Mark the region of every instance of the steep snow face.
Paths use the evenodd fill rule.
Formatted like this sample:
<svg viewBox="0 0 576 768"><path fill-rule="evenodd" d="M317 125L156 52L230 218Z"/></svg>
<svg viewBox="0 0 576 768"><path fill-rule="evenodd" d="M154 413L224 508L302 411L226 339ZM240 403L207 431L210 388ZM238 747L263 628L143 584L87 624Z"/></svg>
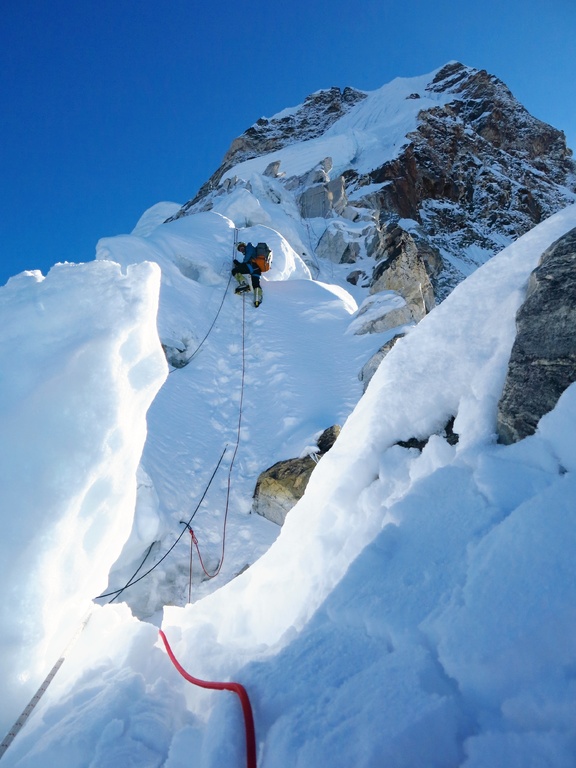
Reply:
<svg viewBox="0 0 576 768"><path fill-rule="evenodd" d="M218 292L225 291L232 265L232 259L238 255L234 247L234 223L228 216L215 211L177 220L161 226L156 217L146 218L150 223L141 233L100 239L97 246L96 259L113 261L127 267L131 264L145 260L153 261L161 266L162 280L158 325L161 340L165 345L181 349L184 355L193 352L200 339L196 313L200 307L206 309L206 296L215 293L207 289L214 289ZM294 279L310 279L310 272L299 256L285 238L269 226L270 217L251 217L248 212L251 200L261 211L261 206L251 195L228 196L224 213L234 215L242 229L237 235L237 240L258 242L266 240L273 250L274 257L272 268L266 275L266 281L282 281ZM246 223L247 217L254 225Z"/></svg>
<svg viewBox="0 0 576 768"><path fill-rule="evenodd" d="M67 286L52 300L44 369L73 356L54 393L25 362L38 326L28 321L21 341L20 380L6 379L7 400L39 389L32 405L38 455L7 463L26 499L18 522L35 530L41 501L23 479L22 466L45 466L58 483L58 510L80 509L74 553L53 556L52 539L40 538L31 561L57 563L54 624L41 628L59 653L69 624L60 607L77 561L84 565L117 524L120 529L100 562L108 566L125 539L136 502L135 524L106 589L123 587L150 546L154 563L175 543L180 546L144 580L121 595L138 614L162 623L178 655L191 672L207 679L239 676L254 697L260 754L269 768L295 765L420 765L525 768L535 754L541 764L570 765L574 757L574 548L573 509L576 419L574 387L569 389L534 437L512 447L495 445L495 413L527 278L544 248L576 223L574 205L537 227L467 279L393 347L361 400L357 372L390 334L355 335L357 302L366 296L367 285L346 285L350 264L314 262L314 247L327 228L325 220L303 218L298 195L315 186L335 196L328 163L313 168L328 144L340 166L392 158L365 176L355 170L345 179L356 204L329 216L348 235L363 238L357 261L374 263L367 246L381 234L378 210L390 213L395 195L435 180L427 204L451 234L469 198L453 201L459 186L425 168L395 162L416 157L418 141L404 147L402 133L413 124L443 163L445 147L432 125L482 144L495 128L465 85L483 85L484 76L454 63L440 76L396 82L361 98L304 147L283 145L284 159L305 173L288 179L246 166L243 178L229 178L202 202L211 209L159 225L170 206L147 212L132 235L100 240L96 265L68 269L83 287L70 280L74 334L60 333L69 320ZM136 621L125 606L96 607L87 628L25 730L4 758L7 766L156 765L181 768L193 753L204 767L240 764L235 708L185 686L158 648L154 626ZM277 460L307 453L317 433L334 422L345 423L338 442L316 467L306 493L281 529L250 513L250 497L259 471ZM276 254L273 269L264 279L264 303L257 309L230 290L230 269L235 233L240 240L267 240ZM143 432L124 419L143 412L165 373L145 293L130 289L132 278L158 274L146 261L156 261L163 268L158 325L163 346L188 366L173 370L148 411L149 432L135 490L125 479L134 477ZM134 362L132 343L104 342L124 333L126 302L140 350L151 349L152 371ZM102 590L101 564L67 614L78 624L86 596ZM204 580L182 523L192 517L208 573L220 573ZM421 238L432 218L409 197L421 219L400 219L400 224ZM11 619L26 629L27 605L10 597ZM464 128L448 92L475 116L476 126ZM472 242L469 272L493 253ZM24 410L3 443L16 442L20 425L32 436ZM51 285L48 279L23 275L12 287ZM46 304L22 294L27 313L42 313ZM50 440L57 428L64 436L65 462ZM399 445L412 437L429 440L422 452ZM460 441L452 446L442 435L450 418ZM31 646L32 664L46 654L39 641ZM427 120L418 119L418 101L430 100ZM114 275L112 296L102 288L104 275ZM488 232L503 245L512 232ZM224 472L210 476L221 454ZM97 349L98 371L86 351ZM225 553L222 525L229 516ZM308 263L323 279L311 281ZM478 176L495 169L479 163ZM460 170L467 156L450 166Z"/></svg>
<svg viewBox="0 0 576 768"><path fill-rule="evenodd" d="M269 119L262 117L238 138L233 141L230 148L224 157L221 167L202 187L195 200L202 197L219 184L225 171L247 159L281 149L291 144L318 138L336 121L356 104L366 97L366 93L347 87L343 91L334 87L329 89L321 90L307 97L303 104L283 110Z"/></svg>
<svg viewBox="0 0 576 768"><path fill-rule="evenodd" d="M145 413L168 372L155 327L160 271L155 264L143 263L122 274L118 265L98 262L82 265L57 265L44 279L39 272L21 273L0 290L1 335L0 428L0 485L2 497L3 533L0 545L3 593L0 615L1 667L4 692L0 706L0 728L6 732L72 637L97 594L106 586L109 570L131 530L136 492L136 471L146 436Z"/></svg>
<svg viewBox="0 0 576 768"><path fill-rule="evenodd" d="M336 445L314 472L304 498L293 508L275 545L255 566L204 603L189 610L191 618L212 606L227 605L225 618L219 615L219 636L231 643L243 645L243 637L274 644L292 627L300 627L342 574L353 557L388 519L388 507L408 491L414 481L439 468L437 462L452 464L456 453L440 438L435 439L434 458L429 461L424 453L413 467L410 453L394 443L414 437L425 438L440 432L451 416L456 416L455 429L460 436L457 463L486 450L495 438L495 411L515 333L514 315L522 300L527 279L543 251L576 220L576 208L569 208L516 242L468 279L441 305L395 346L379 367L366 392L345 425ZM285 602L276 600L285 578L283 565L290 553L299 565L292 570L290 598ZM334 552L339 553L328 568L327 561ZM382 506L372 503L375 497L382 498ZM258 589L259 599L253 602L253 590ZM296 544L305 529L306 539ZM322 508L323 515L313 511Z"/></svg>
<svg viewBox="0 0 576 768"><path fill-rule="evenodd" d="M330 156L333 162L333 177L352 167L359 173L366 173L395 157L407 141L407 135L417 127L418 114L421 110L444 104L452 98L452 94L427 92L426 87L433 79L435 72L429 75L412 78L399 78L375 91L367 93L364 99L316 138L292 143L282 148L235 165L225 172L221 180L235 176L248 179L252 173L262 173L272 160L281 160L280 168L288 177L300 175L310 170L325 157ZM411 99L409 95L417 93L420 97Z"/></svg>
<svg viewBox="0 0 576 768"><path fill-rule="evenodd" d="M176 213L181 207L179 204L170 202L161 202L156 204L143 213L131 234L139 236L145 236L151 233L154 229Z"/></svg>

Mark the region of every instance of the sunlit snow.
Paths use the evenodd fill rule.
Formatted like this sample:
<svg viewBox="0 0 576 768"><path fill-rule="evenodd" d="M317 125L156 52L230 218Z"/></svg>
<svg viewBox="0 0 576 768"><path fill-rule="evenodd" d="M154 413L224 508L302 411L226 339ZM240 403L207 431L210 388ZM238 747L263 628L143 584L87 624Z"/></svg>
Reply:
<svg viewBox="0 0 576 768"><path fill-rule="evenodd" d="M216 210L160 224L171 203L145 215L132 235L101 239L94 264L55 266L47 276L25 272L0 289L2 377L1 465L5 535L1 542L5 593L2 612L3 726L7 732L58 657L66 655L62 667L2 760L14 768L106 768L110 766L227 768L244 764L242 720L233 695L195 689L178 675L157 639L160 623L182 664L196 677L243 682L252 700L261 768L362 767L568 768L574 764L576 529L572 516L576 499L576 386L571 386L532 436L511 447L496 443L496 410L529 274L547 246L576 225L576 205L551 217L482 266L392 348L363 394L358 372L389 335L356 333L361 290L346 284L338 265L322 265L321 280L313 281L301 253L307 235L285 208L274 225L271 179L263 197L232 193ZM277 461L306 453L322 430L336 423L344 425L336 444L317 464L303 499L291 510L282 529L251 512L251 496L259 473ZM260 308L234 293L229 274L235 238L271 243L275 256ZM96 595L122 589L149 550L145 571L179 539L173 551L155 570L110 603ZM195 554L190 582L190 538L182 524L194 514L193 527L213 580L204 579ZM167 369L160 342L189 365ZM450 446L441 433L451 416L460 441ZM429 439L422 452L397 445L412 437ZM223 543L226 498L229 502L226 548ZM90 614L73 647L65 646ZM221 455L223 462L200 503Z"/></svg>

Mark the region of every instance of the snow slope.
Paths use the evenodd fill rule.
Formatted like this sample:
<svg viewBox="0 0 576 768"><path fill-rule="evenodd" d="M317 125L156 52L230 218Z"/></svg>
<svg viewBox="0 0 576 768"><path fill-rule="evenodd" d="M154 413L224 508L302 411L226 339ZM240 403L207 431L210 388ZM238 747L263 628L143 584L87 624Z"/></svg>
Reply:
<svg viewBox="0 0 576 768"><path fill-rule="evenodd" d="M321 137L291 144L283 148L237 164L223 175L222 180L236 176L247 180L255 173L262 174L269 163L277 160L281 161L280 169L287 177L305 174L326 157L331 157L333 161L332 178L352 167L359 173L366 173L394 158L407 142L406 135L416 129L418 112L448 103L454 96L450 93L436 93L425 90L434 78L437 70L427 75L411 78L398 78L376 90L367 93L367 97L330 127ZM419 93L419 98L408 98L415 93Z"/></svg>
<svg viewBox="0 0 576 768"><path fill-rule="evenodd" d="M570 386L554 411L543 418L537 434L511 447L495 443L495 412L514 335L514 318L530 274L544 248L576 224L576 209L572 206L537 227L468 278L390 352L345 424L337 444L317 466L305 495L265 554L225 586L186 607L165 608L162 625L180 661L193 674L210 679L238 679L248 687L254 705L260 766L462 766L478 768L573 765L575 757L574 700L576 566L573 515L576 492L576 388ZM3 758L6 766L163 766L167 768L234 766L243 762L242 726L234 697L193 689L178 676L158 643L154 625L134 619L125 605L98 607L31 720ZM299 277L267 282L262 308L244 307L251 318L246 335L246 413L240 453L246 450L231 536L263 549L259 528L268 524L246 515L244 493L256 464L307 443L325 421L346 416L353 399L351 371L370 341L346 333L354 304L340 292ZM209 342L188 367L171 373L148 417L157 436L162 422L173 438L145 448L143 465L158 487L161 523L176 519L180 501L167 510L170 492L184 502L197 471L204 478L230 427L240 371L240 319L242 299L230 295ZM188 295L189 330L197 341L223 292L227 274L217 266L230 249L230 223L220 217L227 234L209 266L181 289L167 266L161 291L179 300L179 311L160 313L160 326L181 338ZM460 441L452 447L438 434L452 415ZM395 444L412 436L431 438L421 453ZM147 260L150 253L140 240L121 240L107 249L138 246ZM190 439L201 454L179 457ZM217 242L214 213L204 236ZM270 389L264 404L259 391L263 379ZM180 263L195 263L191 252Z"/></svg>
<svg viewBox="0 0 576 768"><path fill-rule="evenodd" d="M282 236L262 225L239 229L237 239L256 242L265 239L274 249L273 267L263 280L264 304L256 310L248 298L235 297L229 278L234 239L234 224L221 214L211 212L184 218L162 226L145 237L125 236L100 240L97 257L127 265L139 259L155 260L163 268L158 326L162 342L185 350L184 356L192 360L187 366L172 372L148 413L150 437L144 449L142 466L158 497L156 508L150 502L137 512L134 531L116 572L112 574L109 590L123 586L137 567L149 545L156 541L155 553L162 554L170 547L195 508L225 448L224 462L195 520L195 530L203 545L208 571L215 572L219 561L230 463L238 429L239 405L242 396L241 448L233 469L233 486L225 562L219 579L195 585L195 598L219 587L263 553L277 536L278 526L250 513L253 492L259 473L279 460L295 457L314 449L315 439L326 427L345 421L363 391L357 375L366 359L378 349L380 338L345 335L357 303L344 289L311 281L308 269ZM186 540L163 565L124 596L139 616L150 616L167 604L185 604L189 585L189 554Z"/></svg>

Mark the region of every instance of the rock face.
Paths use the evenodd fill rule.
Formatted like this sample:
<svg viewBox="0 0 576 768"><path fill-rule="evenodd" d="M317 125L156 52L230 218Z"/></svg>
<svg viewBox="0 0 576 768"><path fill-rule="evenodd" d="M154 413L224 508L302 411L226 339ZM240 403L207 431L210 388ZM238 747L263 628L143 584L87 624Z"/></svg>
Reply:
<svg viewBox="0 0 576 768"><path fill-rule="evenodd" d="M400 338L402 338L404 334L395 334L392 339L385 343L368 361L361 370L358 376L359 380L363 383L363 392L365 392L375 372L384 358Z"/></svg>
<svg viewBox="0 0 576 768"><path fill-rule="evenodd" d="M435 305L435 297L430 275L427 269L427 263L414 238L397 225L379 231L379 243L375 253L377 263L372 276L370 294L385 290L393 290L403 296L414 320L421 320ZM434 273L434 263L431 259L430 272Z"/></svg>
<svg viewBox="0 0 576 768"><path fill-rule="evenodd" d="M534 433L540 418L554 408L562 392L576 380L576 227L558 240L543 254L539 265L530 277L526 298L516 316L517 334L512 351L505 385L498 407L498 433L500 442L510 444Z"/></svg>
<svg viewBox="0 0 576 768"><path fill-rule="evenodd" d="M417 222L419 234L444 261L443 269L435 276L435 294L440 301L470 271L510 242L573 200L563 187L575 191L574 164L563 133L531 116L501 81L485 72L452 63L441 69L426 90L431 92L453 94L453 99L443 106L421 111L417 130L407 136L408 143L398 157L364 175L350 176L347 192L355 197L355 203L376 208L386 220L407 219ZM371 188L365 197L361 196L363 186ZM374 184L382 186L374 191Z"/></svg>
<svg viewBox="0 0 576 768"><path fill-rule="evenodd" d="M317 441L318 453L311 456L277 462L259 476L254 493L253 506L253 511L265 517L278 525L283 525L287 514L290 510L303 495L312 472L319 458L332 447L340 432L340 426L334 425L323 432Z"/></svg>
<svg viewBox="0 0 576 768"><path fill-rule="evenodd" d="M252 509L256 513L281 526L290 510L303 495L312 472L317 462L308 456L303 458L293 459L278 462L261 474L256 485Z"/></svg>

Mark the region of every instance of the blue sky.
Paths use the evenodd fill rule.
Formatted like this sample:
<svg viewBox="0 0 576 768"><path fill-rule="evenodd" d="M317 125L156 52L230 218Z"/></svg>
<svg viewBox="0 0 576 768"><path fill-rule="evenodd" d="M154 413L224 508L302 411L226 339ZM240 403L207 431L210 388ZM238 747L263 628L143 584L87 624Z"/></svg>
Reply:
<svg viewBox="0 0 576 768"><path fill-rule="evenodd" d="M453 59L486 70L502 79L533 115L565 131L569 146L576 150L576 4L571 0L505 0L419 0L296 0L285 4L267 0L222 0L215 4L179 0L7 0L0 28L0 182L0 283L23 269L38 268L45 272L54 262L92 260L97 238L129 232L145 209L162 200L186 202L219 164L231 141L259 118L301 103L307 94L332 85L374 90L396 77L425 74Z"/></svg>

